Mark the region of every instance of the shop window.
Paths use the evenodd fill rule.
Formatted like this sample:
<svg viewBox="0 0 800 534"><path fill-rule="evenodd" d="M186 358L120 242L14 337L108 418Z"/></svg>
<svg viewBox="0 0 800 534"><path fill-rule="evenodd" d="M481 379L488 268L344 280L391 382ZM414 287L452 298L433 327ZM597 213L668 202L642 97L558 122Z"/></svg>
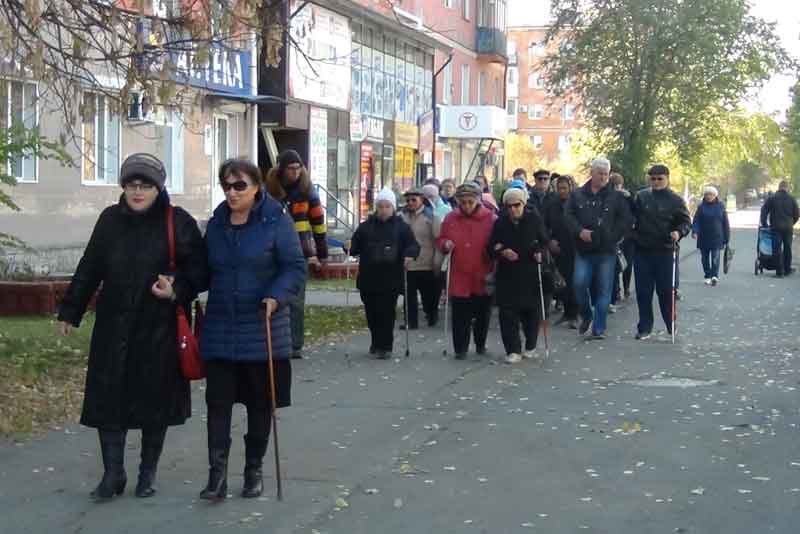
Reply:
<svg viewBox="0 0 800 534"><path fill-rule="evenodd" d="M87 184L93 184L116 185L118 179L120 146L120 121L118 115L110 111L106 97L97 93L87 92L83 95L84 111L82 121L82 181Z"/></svg>
<svg viewBox="0 0 800 534"><path fill-rule="evenodd" d="M36 84L18 81L0 80L0 105L2 109L0 113L0 129L4 132L11 127L19 127L29 130L38 126L38 88ZM36 182L38 177L37 170L38 158L33 154L11 157L6 163L5 173L13 177L19 182Z"/></svg>

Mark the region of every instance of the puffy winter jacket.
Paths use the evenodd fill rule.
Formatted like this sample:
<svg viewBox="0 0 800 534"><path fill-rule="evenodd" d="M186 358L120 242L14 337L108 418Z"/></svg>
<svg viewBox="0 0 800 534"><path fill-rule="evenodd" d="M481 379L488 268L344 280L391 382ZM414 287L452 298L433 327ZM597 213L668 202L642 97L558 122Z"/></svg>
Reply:
<svg viewBox="0 0 800 534"><path fill-rule="evenodd" d="M693 219L692 228L692 233L696 235L697 239L697 248L709 250L712 249L721 249L725 244L729 242L730 233L728 216L724 204L718 200L713 201L715 202L710 203L703 201L696 211Z"/></svg>
<svg viewBox="0 0 800 534"><path fill-rule="evenodd" d="M691 230L691 220L685 203L681 197L669 189L657 190L648 188L638 192L634 201L635 223L633 237L638 249L653 252L661 252L672 249L671 232L676 231L684 238Z"/></svg>
<svg viewBox="0 0 800 534"><path fill-rule="evenodd" d="M766 201L761 211L761 226L767 226L768 222L770 227L777 230L790 230L800 217L800 212L797 201L785 190L779 190Z"/></svg>
<svg viewBox="0 0 800 534"><path fill-rule="evenodd" d="M262 361L266 359L264 322L261 311L263 298L274 298L279 306L271 321L273 356L278 359L290 358L291 342L288 300L297 293L307 274L307 266L292 220L280 203L262 192L262 198L255 204L245 225L234 227L230 222L230 209L225 201L217 208L208 224L206 238L211 275L207 309L200 342L202 357L207 360Z"/></svg>
<svg viewBox="0 0 800 534"><path fill-rule="evenodd" d="M403 289L403 268L404 258L417 258L420 252L420 248L414 237L410 227L399 216L394 215L384 222L374 214L360 224L353 235L351 244L350 255L359 257L359 270L357 280L357 286L360 291L367 293L381 293L388 292L401 293ZM396 251L396 260L388 264L376 257L378 250L387 246L394 247Z"/></svg>
<svg viewBox="0 0 800 534"><path fill-rule="evenodd" d="M402 213L402 219L409 225L420 248L419 254L409 267L409 271L432 271L434 268L434 263L435 241L440 232L441 222L434 214L432 209L428 206L423 206L414 212L405 209Z"/></svg>
<svg viewBox="0 0 800 534"><path fill-rule="evenodd" d="M618 242L626 235L632 223L632 218L627 200L609 184L596 193L591 190L591 181L588 181L585 185L575 190L567 201L566 212L566 222L575 240L577 252L581 254L612 254L616 252ZM592 231L592 240L588 243L579 238L579 233L585 229Z"/></svg>
<svg viewBox="0 0 800 534"><path fill-rule="evenodd" d="M437 243L437 247L444 252L444 244L448 241L452 241L455 245L451 256L450 273L450 296L457 297L466 297L487 295L486 282L486 277L493 269L493 261L489 256L486 249L494 223L498 217L488 209L480 204L470 216L465 215L459 208L447 215L442 225L441 231Z"/></svg>

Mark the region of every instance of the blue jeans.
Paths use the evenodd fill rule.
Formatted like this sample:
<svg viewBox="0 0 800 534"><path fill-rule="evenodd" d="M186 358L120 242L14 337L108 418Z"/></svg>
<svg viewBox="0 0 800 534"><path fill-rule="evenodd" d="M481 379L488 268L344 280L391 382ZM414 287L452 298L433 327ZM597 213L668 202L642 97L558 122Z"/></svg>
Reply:
<svg viewBox="0 0 800 534"><path fill-rule="evenodd" d="M576 254L573 282L578 309L583 319L593 321L593 334L603 334L606 330L606 321L610 302L616 263L616 254L598 254L586 255Z"/></svg>
<svg viewBox="0 0 800 534"><path fill-rule="evenodd" d="M708 279L719 276L720 256L720 249L700 249L701 259L704 274L704 278Z"/></svg>
<svg viewBox="0 0 800 534"><path fill-rule="evenodd" d="M654 322L652 303L654 289L658 297L661 314L669 332L672 332L672 281L673 257L671 252L663 253L650 253L637 251L634 263L636 294L639 313L638 333L652 333Z"/></svg>

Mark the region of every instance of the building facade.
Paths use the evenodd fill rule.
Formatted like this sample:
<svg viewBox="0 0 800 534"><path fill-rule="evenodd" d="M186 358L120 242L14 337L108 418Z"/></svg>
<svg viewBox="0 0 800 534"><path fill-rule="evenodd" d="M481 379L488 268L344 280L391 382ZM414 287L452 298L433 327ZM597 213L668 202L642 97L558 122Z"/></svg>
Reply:
<svg viewBox="0 0 800 534"><path fill-rule="evenodd" d="M527 136L546 162L554 162L569 149L573 132L582 127L578 102L555 99L548 95L547 81L541 63L547 52L545 41L548 27L509 27L508 32L508 53L509 57L508 80L508 95L506 107L508 116L508 128L517 134Z"/></svg>

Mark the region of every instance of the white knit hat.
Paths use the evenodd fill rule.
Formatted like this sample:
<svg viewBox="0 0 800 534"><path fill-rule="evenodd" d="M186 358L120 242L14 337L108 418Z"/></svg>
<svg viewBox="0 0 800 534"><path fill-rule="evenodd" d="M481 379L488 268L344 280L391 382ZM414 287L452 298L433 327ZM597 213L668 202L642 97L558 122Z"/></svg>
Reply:
<svg viewBox="0 0 800 534"><path fill-rule="evenodd" d="M422 187L422 192L426 198L435 200L439 195L439 188L433 184L429 184Z"/></svg>
<svg viewBox="0 0 800 534"><path fill-rule="evenodd" d="M713 194L714 196L718 196L718 190L713 186L709 185L704 188L704 195L709 194Z"/></svg>
<svg viewBox="0 0 800 534"><path fill-rule="evenodd" d="M383 201L387 201L391 203L392 207L396 210L397 205L397 201L395 193L389 188L384 188L375 196L375 201L376 207L379 202Z"/></svg>
<svg viewBox="0 0 800 534"><path fill-rule="evenodd" d="M505 191L502 198L503 204L507 204L517 202L521 202L522 204L526 204L528 199L527 191L515 187L511 187Z"/></svg>

